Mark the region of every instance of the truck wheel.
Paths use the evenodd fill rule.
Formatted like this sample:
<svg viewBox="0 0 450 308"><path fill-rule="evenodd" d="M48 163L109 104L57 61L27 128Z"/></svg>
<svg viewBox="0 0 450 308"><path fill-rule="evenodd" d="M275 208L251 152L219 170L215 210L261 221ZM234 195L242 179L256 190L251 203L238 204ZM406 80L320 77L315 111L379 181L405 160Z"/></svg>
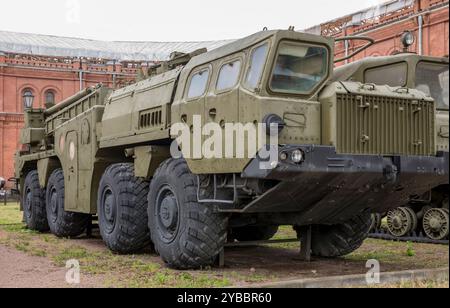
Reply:
<svg viewBox="0 0 450 308"><path fill-rule="evenodd" d="M125 254L133 253L141 250L150 244L150 236L148 228L147 200L149 188L149 182L134 176L134 166L131 164L116 164L109 167L103 175L100 183L98 195L98 215L100 232L103 239L110 250L116 253Z"/></svg>
<svg viewBox="0 0 450 308"><path fill-rule="evenodd" d="M361 214L344 223L330 226L322 225L313 227L312 232L312 254L319 257L334 258L344 256L349 254L360 248L363 243L369 234L371 223L371 214Z"/></svg>
<svg viewBox="0 0 450 308"><path fill-rule="evenodd" d="M23 197L23 202L24 218L27 228L31 230L41 232L45 232L49 230L46 211L45 194L45 190L41 189L38 176L38 172L35 170L29 172L25 179Z"/></svg>
<svg viewBox="0 0 450 308"><path fill-rule="evenodd" d="M227 238L228 216L220 213L215 213L211 205L197 202L197 178L189 170L186 162L182 159L169 159L162 164L155 174L150 186L148 215L150 232L155 248L169 267L177 269L197 269L212 266L225 245Z"/></svg>
<svg viewBox="0 0 450 308"><path fill-rule="evenodd" d="M274 235L278 232L279 226L245 226L247 227L234 228L232 231L231 237L236 240L240 242L253 241L266 241L272 239Z"/></svg>
<svg viewBox="0 0 450 308"><path fill-rule="evenodd" d="M46 192L47 218L51 232L58 237L75 237L81 235L86 230L89 220L91 217L90 215L70 212L66 212L64 208L65 190L64 175L62 169L57 169L52 174L49 179Z"/></svg>

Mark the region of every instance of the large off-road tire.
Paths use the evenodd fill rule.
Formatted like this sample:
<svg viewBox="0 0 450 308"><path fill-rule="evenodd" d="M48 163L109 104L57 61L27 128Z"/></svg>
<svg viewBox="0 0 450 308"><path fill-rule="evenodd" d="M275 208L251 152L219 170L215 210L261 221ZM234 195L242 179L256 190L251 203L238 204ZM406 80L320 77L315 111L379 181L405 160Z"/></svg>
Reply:
<svg viewBox="0 0 450 308"><path fill-rule="evenodd" d="M91 218L91 215L69 212L65 211L64 205L65 195L65 187L63 169L56 169L51 175L47 184L46 197L47 218L51 232L58 237L75 237L81 235L86 229Z"/></svg>
<svg viewBox="0 0 450 308"><path fill-rule="evenodd" d="M329 258L334 258L344 256L349 254L360 248L363 243L367 238L369 234L371 223L371 214L361 214L344 223L330 226L322 225L312 227L312 254L315 256Z"/></svg>
<svg viewBox="0 0 450 308"><path fill-rule="evenodd" d="M272 239L278 231L279 227L277 226L248 226L244 227L234 228L233 227L231 237L236 240L240 242L255 241L266 241Z"/></svg>
<svg viewBox="0 0 450 308"><path fill-rule="evenodd" d="M41 232L45 232L49 230L47 218L45 196L45 190L40 187L38 172L34 170L28 173L25 179L22 198L23 202L24 220L28 229L35 231Z"/></svg>
<svg viewBox="0 0 450 308"><path fill-rule="evenodd" d="M227 237L228 216L223 214L214 212L212 204L198 203L197 192L197 177L191 173L184 159L169 159L160 166L151 182L149 197L149 225L151 236L156 250L169 267L177 269L197 269L212 266L225 245Z"/></svg>
<svg viewBox="0 0 450 308"><path fill-rule="evenodd" d="M149 182L143 179L134 177L134 168L133 164L116 164L109 167L103 175L99 186L97 203L98 207L98 217L100 232L103 239L109 249L115 253L124 254L128 254L138 252L150 244L150 236L148 226L148 216L147 212L148 202Z"/></svg>

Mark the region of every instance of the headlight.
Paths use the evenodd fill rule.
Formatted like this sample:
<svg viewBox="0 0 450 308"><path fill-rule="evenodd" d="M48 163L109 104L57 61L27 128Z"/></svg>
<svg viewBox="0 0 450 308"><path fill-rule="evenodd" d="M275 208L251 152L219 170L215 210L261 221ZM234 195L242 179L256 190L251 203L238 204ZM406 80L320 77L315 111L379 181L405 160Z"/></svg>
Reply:
<svg viewBox="0 0 450 308"><path fill-rule="evenodd" d="M404 47L407 48L414 44L415 40L415 38L414 34L410 31L405 31L402 36L401 40Z"/></svg>
<svg viewBox="0 0 450 308"><path fill-rule="evenodd" d="M299 163L303 162L304 156L303 152L300 150L296 150L291 153L291 160L295 163L299 164Z"/></svg>

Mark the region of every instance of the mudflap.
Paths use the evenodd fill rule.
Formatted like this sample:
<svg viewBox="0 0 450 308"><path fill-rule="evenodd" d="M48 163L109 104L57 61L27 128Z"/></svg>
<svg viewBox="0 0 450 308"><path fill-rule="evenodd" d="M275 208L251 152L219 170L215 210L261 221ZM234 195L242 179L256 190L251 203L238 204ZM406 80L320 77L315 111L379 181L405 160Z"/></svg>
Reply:
<svg viewBox="0 0 450 308"><path fill-rule="evenodd" d="M333 147L302 146L287 146L278 151L288 153L296 149L301 149L304 154L304 160L300 165L287 161L279 161L277 168L270 170L260 169L260 159L258 158L251 162L242 175L242 177L278 180L281 182L239 211L242 213L295 213L300 219L299 224L305 225L320 224L334 224L345 221L362 212L382 213L390 209L406 205L413 195L421 195L435 187L448 183L448 152L436 157L388 157L365 155L338 155Z"/></svg>

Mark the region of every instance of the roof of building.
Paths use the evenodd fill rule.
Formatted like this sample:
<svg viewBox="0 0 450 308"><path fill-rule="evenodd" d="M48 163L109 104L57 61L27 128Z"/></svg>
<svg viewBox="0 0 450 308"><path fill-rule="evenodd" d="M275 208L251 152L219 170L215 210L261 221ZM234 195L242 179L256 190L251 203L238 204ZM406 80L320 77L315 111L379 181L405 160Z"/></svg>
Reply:
<svg viewBox="0 0 450 308"><path fill-rule="evenodd" d="M8 53L15 53L45 56L64 57L84 57L108 59L113 59L123 61L159 61L168 59L170 54L175 51L189 53L201 48L206 48L210 51L233 41L234 40L212 41L188 42L133 42L105 41L75 38L62 37L46 35L0 31L0 51Z"/></svg>
<svg viewBox="0 0 450 308"><path fill-rule="evenodd" d="M328 24L333 25L340 22L344 22L346 26L347 25L357 25L364 21L372 20L377 18L383 15L387 15L404 8L410 6L414 4L414 0L389 0L379 4L360 11L325 22L319 25L314 26L307 29L304 31L306 32L320 35L322 32L322 26Z"/></svg>
<svg viewBox="0 0 450 308"><path fill-rule="evenodd" d="M201 48L207 48L209 51L232 42L235 40L187 42L139 42L105 41L64 37L46 35L0 31L0 52L14 53L45 56L64 57L84 57L108 59L112 59L122 61L158 61L167 60L170 54L175 51L189 53ZM391 0L366 9L304 30L307 33L321 35L333 35L333 30L329 33L323 31L324 25L330 25L331 29L364 23L376 22L380 16L389 15L398 10L412 6L415 0Z"/></svg>

